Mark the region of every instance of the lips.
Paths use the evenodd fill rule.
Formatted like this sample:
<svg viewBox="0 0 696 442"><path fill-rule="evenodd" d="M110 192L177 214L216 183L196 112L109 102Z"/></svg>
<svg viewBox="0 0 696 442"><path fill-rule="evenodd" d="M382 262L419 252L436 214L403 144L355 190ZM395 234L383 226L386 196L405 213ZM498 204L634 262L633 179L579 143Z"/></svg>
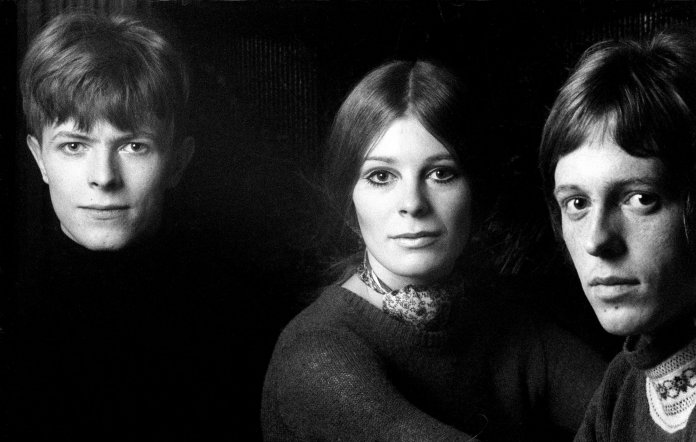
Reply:
<svg viewBox="0 0 696 442"><path fill-rule="evenodd" d="M635 285L639 283L638 279L624 277L612 276L606 277L595 277L590 280L589 285L592 286L608 286L631 285Z"/></svg>
<svg viewBox="0 0 696 442"><path fill-rule="evenodd" d="M107 205L94 205L80 206L80 209L86 211L89 216L95 219L100 220L107 220L117 218L123 215L130 207L126 205L109 204Z"/></svg>
<svg viewBox="0 0 696 442"><path fill-rule="evenodd" d="M417 232L409 232L391 236L394 241L402 247L410 249L416 249L426 247L438 241L441 232L433 231L419 231Z"/></svg>
<svg viewBox="0 0 696 442"><path fill-rule="evenodd" d="M607 303L619 303L631 297L640 283L637 279L628 277L611 276L605 277L594 277L589 281L590 291L594 298Z"/></svg>
<svg viewBox="0 0 696 442"><path fill-rule="evenodd" d="M439 232L431 231L419 231L421 232L409 233L405 233L397 235L395 235L392 237L396 239L400 238L411 239L416 239L426 237L434 237L439 236Z"/></svg>

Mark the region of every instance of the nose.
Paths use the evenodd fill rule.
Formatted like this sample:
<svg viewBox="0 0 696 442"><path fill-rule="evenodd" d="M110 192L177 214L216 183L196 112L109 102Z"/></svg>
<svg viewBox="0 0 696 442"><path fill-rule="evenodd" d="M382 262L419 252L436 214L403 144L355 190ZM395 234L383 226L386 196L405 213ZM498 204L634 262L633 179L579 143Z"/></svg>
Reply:
<svg viewBox="0 0 696 442"><path fill-rule="evenodd" d="M100 188L103 190L109 190L117 188L122 184L120 169L117 156L118 154L107 149L94 149L89 168L88 177L89 185L94 188Z"/></svg>
<svg viewBox="0 0 696 442"><path fill-rule="evenodd" d="M592 214L586 235L585 242L585 249L590 255L603 258L615 258L626 252L626 244L622 236L622 231L620 221L611 211L601 207Z"/></svg>
<svg viewBox="0 0 696 442"><path fill-rule="evenodd" d="M425 184L418 180L411 180L413 181L404 180L404 188L399 208L399 213L402 215L409 215L415 217L421 217L428 213L429 209L429 204L428 200L427 189L424 188Z"/></svg>

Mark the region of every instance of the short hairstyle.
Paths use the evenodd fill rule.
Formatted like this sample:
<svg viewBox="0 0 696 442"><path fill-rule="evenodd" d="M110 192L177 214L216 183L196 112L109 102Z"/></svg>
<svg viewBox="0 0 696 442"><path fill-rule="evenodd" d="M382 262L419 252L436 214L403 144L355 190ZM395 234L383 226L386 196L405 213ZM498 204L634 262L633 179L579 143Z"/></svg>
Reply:
<svg viewBox="0 0 696 442"><path fill-rule="evenodd" d="M443 67L428 61L391 61L369 72L352 90L339 108L331 130L325 155L324 186L334 207L352 230L357 232L357 220L352 201L352 192L358 179L360 167L369 151L388 129L395 120L405 117L413 117L452 153L473 188L477 188L479 174L485 169L474 158L476 153L483 150L476 135L478 126L474 121L476 110L461 83L453 73Z"/></svg>
<svg viewBox="0 0 696 442"><path fill-rule="evenodd" d="M73 12L59 15L51 20L33 40L24 58L20 71L20 84L23 100L23 108L29 132L40 139L43 128L54 123L60 124L73 117L81 130L89 130L97 120L103 119L121 129L134 129L155 117L173 129L175 139L181 138L186 118L185 114L189 95L189 78L184 59L164 33L142 19L122 15L102 16L91 13Z"/></svg>
<svg viewBox="0 0 696 442"><path fill-rule="evenodd" d="M638 157L652 157L661 160L665 167L664 183L684 197L685 227L688 239L693 225L691 203L696 162L696 43L693 34L684 30L673 30L660 33L645 41L606 41L594 45L586 51L560 91L544 127L539 154L539 165L554 230L557 236L561 235L560 210L553 197L555 169L559 159L577 149L591 137L598 133L613 141L628 154Z"/></svg>

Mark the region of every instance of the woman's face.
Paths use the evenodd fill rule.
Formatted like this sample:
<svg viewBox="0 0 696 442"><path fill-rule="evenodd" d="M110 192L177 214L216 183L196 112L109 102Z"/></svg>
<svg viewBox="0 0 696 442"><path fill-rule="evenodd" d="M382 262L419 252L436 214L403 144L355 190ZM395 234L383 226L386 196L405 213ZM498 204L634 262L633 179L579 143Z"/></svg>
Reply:
<svg viewBox="0 0 696 442"><path fill-rule="evenodd" d="M448 275L468 240L471 222L471 194L470 187L453 155L414 118L406 117L395 121L368 153L362 165L353 192L353 200L362 236L367 248L370 263L377 275L394 290L409 284L425 284Z"/></svg>

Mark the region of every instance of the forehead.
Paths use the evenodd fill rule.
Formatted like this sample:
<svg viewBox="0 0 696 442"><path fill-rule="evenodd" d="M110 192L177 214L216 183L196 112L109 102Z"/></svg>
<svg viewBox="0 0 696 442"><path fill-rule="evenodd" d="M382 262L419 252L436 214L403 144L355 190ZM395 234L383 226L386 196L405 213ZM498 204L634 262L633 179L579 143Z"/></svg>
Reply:
<svg viewBox="0 0 696 442"><path fill-rule="evenodd" d="M554 175L555 192L568 187L577 187L589 190L597 190L608 188L626 183L636 183L657 184L662 182L664 167L662 161L654 157L639 157L630 155L611 140L605 139L603 140L592 140L584 143L577 149L561 157L557 163Z"/></svg>
<svg viewBox="0 0 696 442"><path fill-rule="evenodd" d="M387 129L382 136L366 153L366 160L378 158L389 158L393 161L417 161L433 156L445 156L452 157L447 148L431 134L426 129L417 119L410 117L396 119Z"/></svg>
<svg viewBox="0 0 696 442"><path fill-rule="evenodd" d="M60 123L56 122L43 128L42 135L42 141L49 141L53 138L60 136L78 135L96 139L106 139L128 137L145 137L157 140L167 139L171 132L167 126L158 120L154 119L144 122L136 127L130 128L119 128L110 121L103 119L99 119L95 121L88 127L81 127L76 119L69 118L65 121Z"/></svg>

